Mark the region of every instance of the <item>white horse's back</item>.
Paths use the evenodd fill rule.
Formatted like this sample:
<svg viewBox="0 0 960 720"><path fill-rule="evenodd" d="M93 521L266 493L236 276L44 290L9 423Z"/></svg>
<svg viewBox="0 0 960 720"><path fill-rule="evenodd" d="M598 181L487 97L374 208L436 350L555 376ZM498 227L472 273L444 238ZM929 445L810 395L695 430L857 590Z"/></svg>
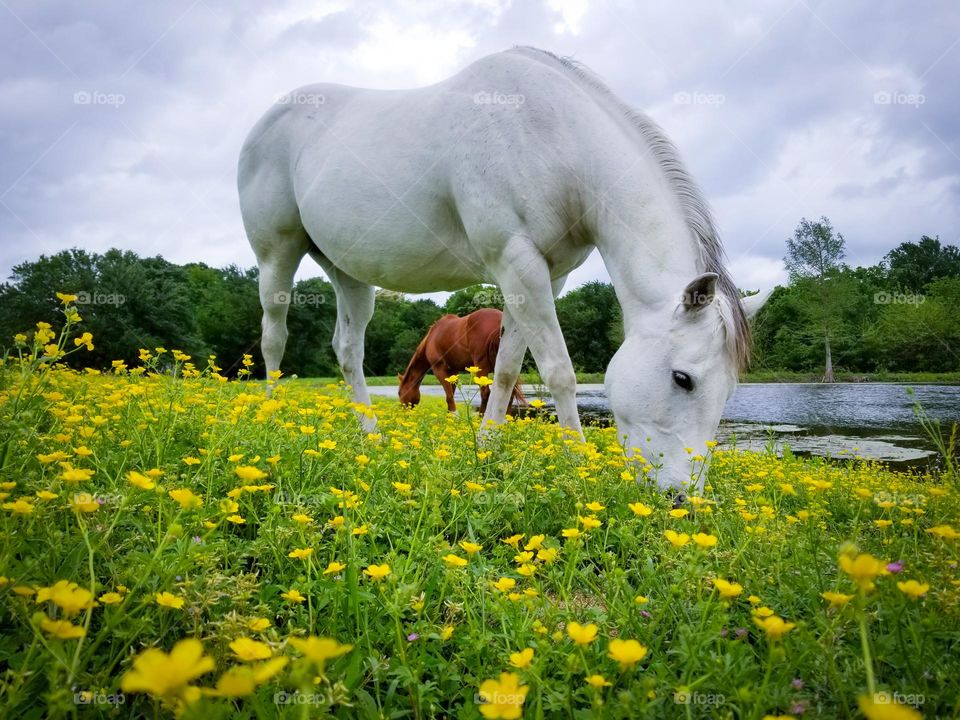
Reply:
<svg viewBox="0 0 960 720"><path fill-rule="evenodd" d="M314 245L336 265L364 282L401 291L416 292L459 288L471 283L494 281L487 268L485 244L506 233L523 232L537 239L550 255L556 278L566 274L589 254L581 186L591 174L591 165L607 162L611 177L615 158L604 159L604 148L586 141L605 124L615 128L616 122L571 78L525 50L511 50L482 59L447 80L425 88L397 91L369 90L322 84L298 88L270 110L249 135L241 156L240 181L244 216L262 217L277 211L283 224L299 219ZM351 251L358 242L377 251L356 257ZM423 273L425 265L443 272ZM578 217L585 223L570 229Z"/></svg>

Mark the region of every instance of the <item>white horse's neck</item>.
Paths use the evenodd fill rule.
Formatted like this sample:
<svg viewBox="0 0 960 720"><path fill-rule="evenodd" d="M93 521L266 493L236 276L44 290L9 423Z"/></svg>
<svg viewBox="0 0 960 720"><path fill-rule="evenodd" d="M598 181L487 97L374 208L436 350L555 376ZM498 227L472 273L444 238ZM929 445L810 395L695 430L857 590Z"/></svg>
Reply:
<svg viewBox="0 0 960 720"><path fill-rule="evenodd" d="M595 242L610 275L623 312L625 334L632 334L648 313L663 309L666 302L671 310L680 300L680 294L687 283L705 270L700 250L671 188L651 158L649 167L638 167L633 175L634 183L622 183L623 202L611 203L613 207L627 208L628 217L605 214L598 221L595 234Z"/></svg>

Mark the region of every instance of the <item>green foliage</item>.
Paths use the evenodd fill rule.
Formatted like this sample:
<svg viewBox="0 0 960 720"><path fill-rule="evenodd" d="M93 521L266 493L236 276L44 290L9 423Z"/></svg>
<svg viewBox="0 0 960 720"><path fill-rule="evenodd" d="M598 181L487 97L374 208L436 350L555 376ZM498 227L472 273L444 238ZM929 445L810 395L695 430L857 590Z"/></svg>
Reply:
<svg viewBox="0 0 960 720"><path fill-rule="evenodd" d="M960 276L960 250L955 246L942 246L938 237L934 238L924 235L918 243L905 242L887 254L885 259L889 269L889 279L892 286L907 292L921 292L930 283L940 278Z"/></svg>

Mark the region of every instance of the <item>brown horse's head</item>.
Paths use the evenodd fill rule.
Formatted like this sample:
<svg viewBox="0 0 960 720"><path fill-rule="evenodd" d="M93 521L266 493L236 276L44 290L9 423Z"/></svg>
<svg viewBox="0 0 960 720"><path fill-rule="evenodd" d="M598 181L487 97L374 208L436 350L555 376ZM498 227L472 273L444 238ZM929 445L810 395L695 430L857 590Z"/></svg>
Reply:
<svg viewBox="0 0 960 720"><path fill-rule="evenodd" d="M397 376L399 383L399 394L400 404L413 407L419 404L421 397L419 384L406 380L403 375L399 374Z"/></svg>

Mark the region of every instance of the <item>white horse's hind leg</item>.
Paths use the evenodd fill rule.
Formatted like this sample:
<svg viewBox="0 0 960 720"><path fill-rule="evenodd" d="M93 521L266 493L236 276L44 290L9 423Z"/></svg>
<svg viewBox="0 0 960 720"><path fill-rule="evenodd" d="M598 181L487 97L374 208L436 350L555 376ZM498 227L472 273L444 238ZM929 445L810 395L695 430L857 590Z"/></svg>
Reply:
<svg viewBox="0 0 960 720"><path fill-rule="evenodd" d="M261 348L266 368L268 374L279 370L288 334L286 322L294 276L307 249L299 242L281 242L271 247L269 253L258 254L259 274L259 290L261 305L263 310Z"/></svg>
<svg viewBox="0 0 960 720"><path fill-rule="evenodd" d="M371 405L369 393L365 381L363 367L365 330L374 312L375 290L373 286L358 281L332 266L322 263L334 287L337 298L337 321L333 337L333 346L346 382L350 385L354 402L367 406ZM376 417L362 413L359 419L366 432L374 432L376 425Z"/></svg>
<svg viewBox="0 0 960 720"><path fill-rule="evenodd" d="M583 438L576 401L576 378L556 314L553 287L546 261L527 238L518 236L511 239L498 262L497 281L505 297L513 301L507 305L507 310L516 323L530 348L542 377L554 399L558 421L561 426L571 429Z"/></svg>

